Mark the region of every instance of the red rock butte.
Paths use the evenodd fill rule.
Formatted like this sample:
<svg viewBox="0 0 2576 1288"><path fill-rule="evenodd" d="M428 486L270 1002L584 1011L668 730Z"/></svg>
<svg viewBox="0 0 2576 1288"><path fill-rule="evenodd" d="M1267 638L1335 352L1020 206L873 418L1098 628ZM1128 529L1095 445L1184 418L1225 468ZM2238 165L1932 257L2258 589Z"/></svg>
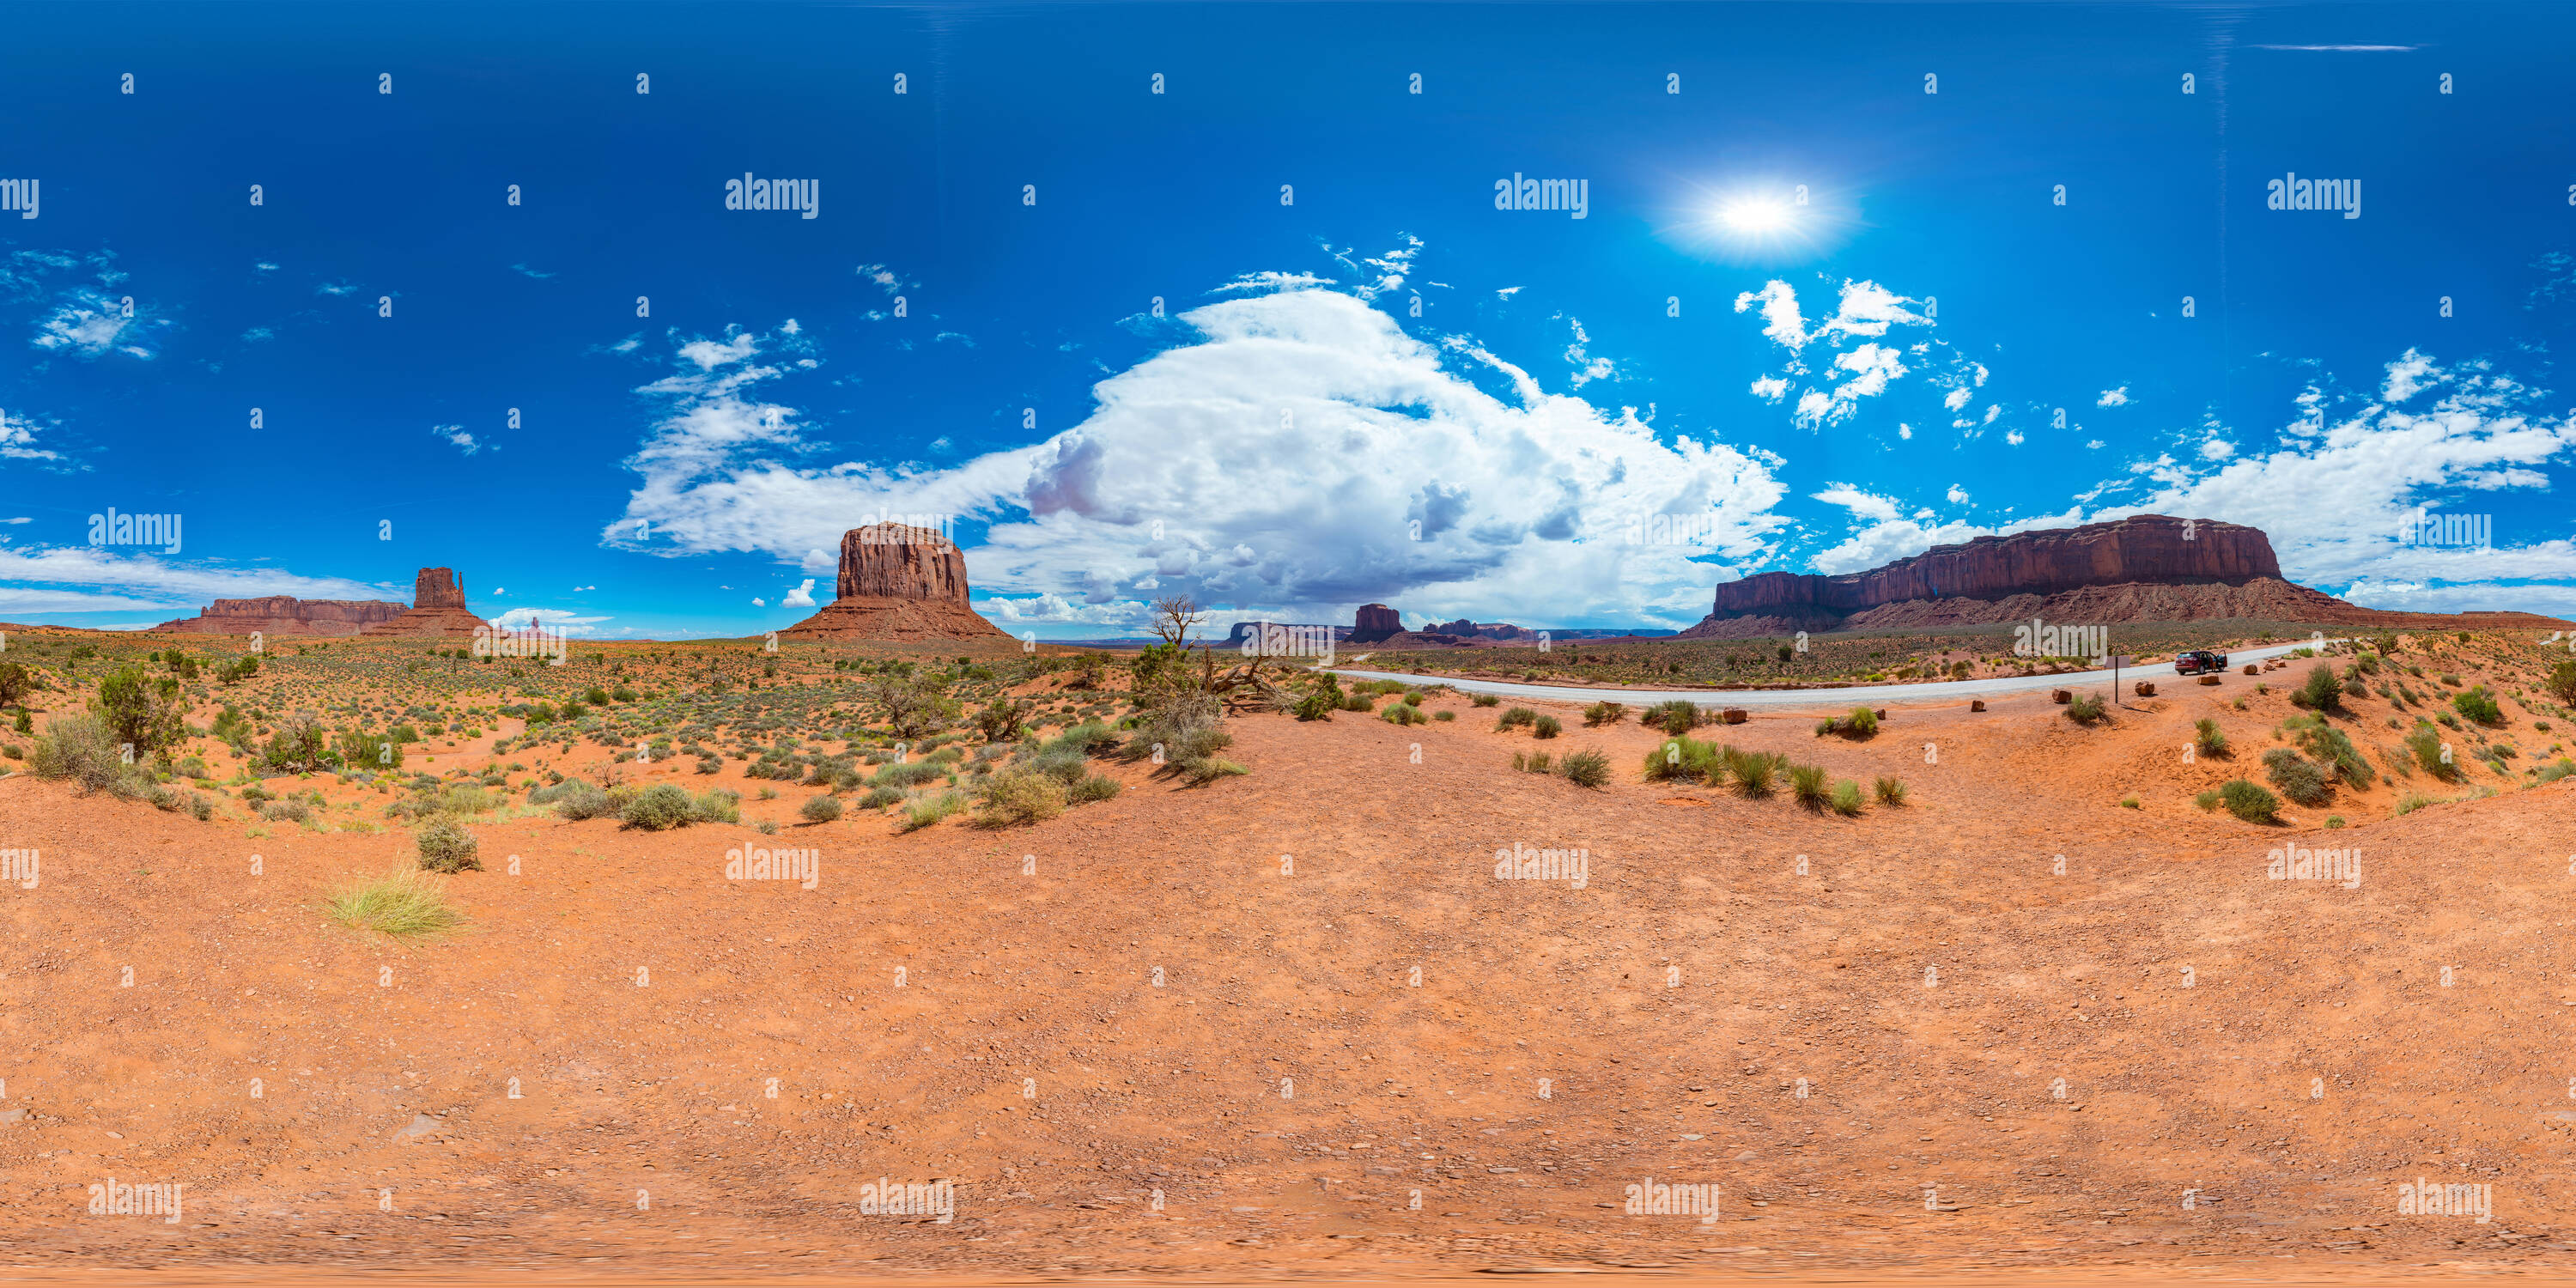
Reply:
<svg viewBox="0 0 2576 1288"><path fill-rule="evenodd" d="M2095 623L2243 619L2364 626L2456 626L2506 628L2549 625L2552 620L2522 613L2422 614L2367 609L2286 580L2266 534L2253 527L2210 520L2143 515L2071 528L1982 536L1854 574L1834 576L1766 572L1716 586L1711 615L1679 635L1688 638L1749 638L1807 630L1898 629L2011 622L2029 618Z"/></svg>
<svg viewBox="0 0 2576 1288"><path fill-rule="evenodd" d="M903 641L1005 639L1010 637L974 611L962 551L936 530L893 523L880 523L846 531L841 541L835 601L780 635L787 639Z"/></svg>
<svg viewBox="0 0 2576 1288"><path fill-rule="evenodd" d="M352 636L375 624L389 621L406 612L406 605L394 601L306 600L284 595L246 599L216 599L196 617L171 620L150 628L153 632L240 635L258 633L267 636Z"/></svg>
<svg viewBox="0 0 2576 1288"><path fill-rule="evenodd" d="M368 626L359 633L366 637L471 639L479 629L489 629L489 625L466 608L464 595L451 568L423 568L416 574L414 606L394 618Z"/></svg>

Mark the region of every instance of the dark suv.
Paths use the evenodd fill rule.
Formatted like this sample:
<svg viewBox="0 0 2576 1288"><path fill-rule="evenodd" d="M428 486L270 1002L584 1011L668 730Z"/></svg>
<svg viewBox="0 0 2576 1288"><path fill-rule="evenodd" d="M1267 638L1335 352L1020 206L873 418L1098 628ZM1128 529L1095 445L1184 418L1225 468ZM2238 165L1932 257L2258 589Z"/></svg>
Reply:
<svg viewBox="0 0 2576 1288"><path fill-rule="evenodd" d="M2178 654L2174 663L2176 673L2183 675L2224 672L2228 665L2227 655L2206 651L2196 650Z"/></svg>

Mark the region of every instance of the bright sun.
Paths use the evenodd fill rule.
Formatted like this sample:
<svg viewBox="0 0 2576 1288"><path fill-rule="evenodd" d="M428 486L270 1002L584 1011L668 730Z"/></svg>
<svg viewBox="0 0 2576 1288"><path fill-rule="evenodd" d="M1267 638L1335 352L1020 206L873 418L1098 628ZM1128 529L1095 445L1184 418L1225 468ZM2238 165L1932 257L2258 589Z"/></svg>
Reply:
<svg viewBox="0 0 2576 1288"><path fill-rule="evenodd" d="M1720 212L1720 217L1730 228L1739 233L1754 234L1775 232L1787 228L1791 219L1789 207L1776 201L1757 199L1745 199L1729 203Z"/></svg>

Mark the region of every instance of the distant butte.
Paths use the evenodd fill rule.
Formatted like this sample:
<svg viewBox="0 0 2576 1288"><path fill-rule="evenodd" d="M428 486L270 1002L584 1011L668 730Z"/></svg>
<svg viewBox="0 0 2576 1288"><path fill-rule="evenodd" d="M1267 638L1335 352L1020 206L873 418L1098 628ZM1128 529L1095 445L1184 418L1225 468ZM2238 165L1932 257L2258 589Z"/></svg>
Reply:
<svg viewBox="0 0 2576 1288"><path fill-rule="evenodd" d="M2507 629L2557 624L2555 620L2524 613L2426 614L2371 610L2285 580L2267 534L2253 527L2211 520L2144 515L2078 527L1979 537L1854 574L1832 576L1766 572L1716 586L1711 614L1679 635L1686 638L1748 638L1810 631L1926 628L2042 619L2086 623L2253 619L2330 625Z"/></svg>
<svg viewBox="0 0 2576 1288"><path fill-rule="evenodd" d="M834 602L779 635L786 639L907 641L1005 639L1011 638L973 610L962 550L934 529L891 523L881 523L848 530L842 537Z"/></svg>
<svg viewBox="0 0 2576 1288"><path fill-rule="evenodd" d="M396 601L306 600L285 595L246 599L216 599L197 616L169 621L150 628L152 632L240 635L258 633L269 636L352 636L375 624L390 621L403 614L408 606Z"/></svg>
<svg viewBox="0 0 2576 1288"><path fill-rule="evenodd" d="M364 637L472 639L478 629L489 629L489 625L466 608L465 599L451 568L423 568L416 574L414 606L394 617L368 626L358 633Z"/></svg>

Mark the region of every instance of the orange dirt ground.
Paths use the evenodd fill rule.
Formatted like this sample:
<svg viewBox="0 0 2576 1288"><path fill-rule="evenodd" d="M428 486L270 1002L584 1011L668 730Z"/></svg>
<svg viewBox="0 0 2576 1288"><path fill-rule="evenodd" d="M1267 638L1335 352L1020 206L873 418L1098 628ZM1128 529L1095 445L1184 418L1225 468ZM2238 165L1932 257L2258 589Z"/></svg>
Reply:
<svg viewBox="0 0 2576 1288"><path fill-rule="evenodd" d="M877 813L808 826L796 808L819 789L692 774L685 759L630 767L630 779L742 790L744 824L648 833L542 815L474 823L487 869L448 882L471 928L439 942L400 944L325 923L323 891L402 861L405 836L203 822L16 774L0 780L0 846L42 847L41 881L7 886L0 972L0 1264L18 1276L203 1283L412 1270L459 1282L609 1275L646 1282L821 1278L1381 1281L1509 1269L1834 1280L1992 1272L1996 1282L2562 1274L2576 1262L2566 1161L2576 1120L2576 957L2565 942L2576 879L2576 779L2528 788L2522 769L2556 759L2538 691L2504 701L2512 778L2471 762L2464 785L2385 781L2386 701L2364 696L2344 722L2384 780L2267 829L2194 807L2193 793L2259 770L2296 669L2164 690L2081 729L2041 694L1891 711L1869 742L1812 736L1831 703L1697 734L1824 765L1838 778L1902 777L1912 800L1847 819L1638 773L1662 735L1543 703L1568 729L1543 743L1451 693L1425 701L1458 719L1404 728L1361 713L1230 721L1244 775L1195 788L1104 761L1126 792L1031 827L985 832L959 819L901 836ZM2266 879L2266 852L2292 844L2362 851L2359 885ZM91 1184L185 1183L183 1219L88 1214ZM952 1180L954 1217L862 1215L863 1184ZM1625 1187L1649 1181L1721 1186L1719 1217L1628 1215ZM818 885L725 879L728 848L816 849ZM2401 1182L2491 1185L2492 1219L2399 1214ZM1515 751L1608 751L1606 789L1512 770ZM1584 850L1587 881L1496 879L1496 850ZM2235 757L2182 762L2197 717L2219 719ZM2424 665L2527 688L2462 648ZM425 767L480 763L489 735ZM2446 798L2395 817L2401 795Z"/></svg>

